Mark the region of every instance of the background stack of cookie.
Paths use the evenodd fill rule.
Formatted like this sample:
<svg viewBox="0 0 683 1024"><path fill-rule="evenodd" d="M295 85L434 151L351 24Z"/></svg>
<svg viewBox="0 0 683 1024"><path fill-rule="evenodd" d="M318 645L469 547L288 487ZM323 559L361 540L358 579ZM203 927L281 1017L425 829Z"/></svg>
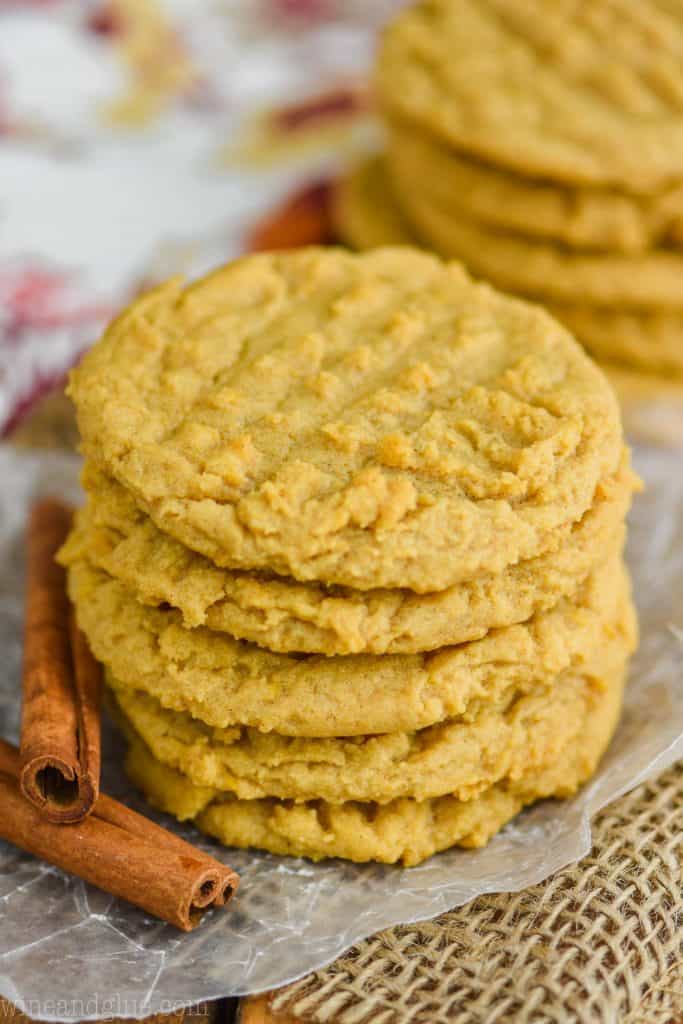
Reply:
<svg viewBox="0 0 683 1024"><path fill-rule="evenodd" d="M614 394L597 368L561 326L539 309L472 282L461 267L404 247L360 255L321 249L247 257L186 288L176 280L133 303L86 357L71 381L87 463L83 479L88 499L61 554L80 625L106 670L114 711L129 740L128 770L153 802L229 844L264 848L277 853L413 864L451 845L481 846L526 804L545 796L568 796L592 773L616 726L636 626L622 554L626 514L634 487Z"/></svg>
<svg viewBox="0 0 683 1024"><path fill-rule="evenodd" d="M336 210L340 235L358 248L412 239L442 255L461 259L476 275L508 290L544 303L625 386L660 389L675 382L683 390L683 5L665 0L593 0L583 3L524 0L426 0L403 11L386 31L380 46L376 79L388 137L384 158L359 169L341 189Z"/></svg>

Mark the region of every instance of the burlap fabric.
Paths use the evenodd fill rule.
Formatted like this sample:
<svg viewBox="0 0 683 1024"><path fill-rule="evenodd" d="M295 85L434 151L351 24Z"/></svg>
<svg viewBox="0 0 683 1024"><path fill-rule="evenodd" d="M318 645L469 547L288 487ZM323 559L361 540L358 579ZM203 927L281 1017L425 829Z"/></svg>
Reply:
<svg viewBox="0 0 683 1024"><path fill-rule="evenodd" d="M331 1024L509 1024L673 1024L683 1017L683 763L608 806L593 823L593 849L582 862L519 894L486 895L433 921L390 929L359 944L332 964L277 992L272 1001L274 1012L286 1011L303 1021Z"/></svg>

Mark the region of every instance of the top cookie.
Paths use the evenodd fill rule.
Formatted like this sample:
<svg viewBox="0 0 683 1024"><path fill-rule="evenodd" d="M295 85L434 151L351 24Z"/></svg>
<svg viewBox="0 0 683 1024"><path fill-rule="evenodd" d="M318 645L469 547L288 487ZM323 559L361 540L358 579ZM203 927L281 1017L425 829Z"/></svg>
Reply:
<svg viewBox="0 0 683 1024"><path fill-rule="evenodd" d="M314 579L361 588L403 586L419 592L438 590L483 571L494 572L544 551L555 528L578 519L591 506L598 482L616 471L621 455L621 428L616 400L608 383L567 332L541 310L473 282L459 266L407 248L383 249L357 256L337 249L312 249L245 257L186 289L174 281L140 299L113 324L71 377L85 452L128 488L157 526L222 566L269 569L302 580Z"/></svg>
<svg viewBox="0 0 683 1024"><path fill-rule="evenodd" d="M564 181L618 186L645 193L683 174L683 5L680 0L595 0L581 4L568 0L473 0L426 0L401 14L386 31L379 57L378 84L383 105L390 111L419 123L462 149L522 173Z"/></svg>

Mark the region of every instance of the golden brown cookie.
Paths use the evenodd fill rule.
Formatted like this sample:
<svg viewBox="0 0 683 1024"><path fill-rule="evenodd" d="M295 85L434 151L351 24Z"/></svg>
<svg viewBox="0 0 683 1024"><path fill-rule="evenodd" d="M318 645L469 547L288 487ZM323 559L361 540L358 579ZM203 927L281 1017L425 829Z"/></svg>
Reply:
<svg viewBox="0 0 683 1024"><path fill-rule="evenodd" d="M665 378L679 377L683 386L683 311L636 311L595 308L581 306L549 305L548 310L566 325L591 354L604 363L612 362Z"/></svg>
<svg viewBox="0 0 683 1024"><path fill-rule="evenodd" d="M130 748L126 763L129 775L155 806L184 820L193 819L198 827L227 845L262 848L278 854L297 855L317 860L327 857L342 857L359 862L373 860L414 866L433 854L452 846L481 847L527 804L548 796L568 797L592 775L617 725L623 689L623 673L616 672L603 691L596 691L582 729L574 742L566 744L558 757L515 779L498 783L467 802L448 795L422 801L401 798L383 805L358 802L331 804L318 800L300 804L275 799L239 800L207 787L197 787L187 777L156 760L129 727Z"/></svg>
<svg viewBox="0 0 683 1024"><path fill-rule="evenodd" d="M68 571L69 591L77 616L96 657L108 667L119 683L157 698L165 708L188 712L211 726L245 725L290 736L333 737L416 730L466 713L473 700L498 700L500 694L514 690L522 692L592 660L622 628L630 607L628 578L616 550L594 571L577 593L527 622L492 631L480 640L423 654L334 656L277 654L203 627L187 630L178 612L142 606L121 584L85 561L72 563Z"/></svg>
<svg viewBox="0 0 683 1024"><path fill-rule="evenodd" d="M598 694L624 666L635 645L635 619L629 608L623 622L600 653L598 663L583 666L580 674L564 673L521 693L513 691L500 694L496 700L475 701L465 715L419 731L336 739L296 738L249 729L215 729L184 713L165 710L156 699L119 685L111 675L108 679L121 712L158 760L180 771L194 783L250 800L273 796L300 802L319 798L336 805L352 800L386 803L404 796L420 800L448 794L467 801L501 780L519 778L557 758L568 743L575 743Z"/></svg>
<svg viewBox="0 0 683 1024"><path fill-rule="evenodd" d="M358 251L362 251L388 245L419 245L415 233L403 214L395 198L388 176L384 172L384 157L376 156L364 160L349 168L336 183L332 193L331 216L335 234L339 241Z"/></svg>
<svg viewBox="0 0 683 1024"><path fill-rule="evenodd" d="M393 120L389 125L389 137L386 161L388 176L400 204L410 208L412 196L417 191L436 206L456 217L460 213L491 227L548 239L578 248L637 253L659 245L683 243L683 183L677 181L650 195L637 195L605 188L589 188L528 178L471 157L410 126ZM389 232L391 206L385 202L381 208L385 221L382 238L393 244L406 240L396 230Z"/></svg>
<svg viewBox="0 0 683 1024"><path fill-rule="evenodd" d="M655 343L673 359L676 332L683 319L683 300L676 283L683 264L683 252L661 250L637 256L587 253L580 256L565 248L507 232L496 231L474 221L466 210L459 214L436 205L422 188L414 189L401 208L397 202L384 159L375 157L355 166L339 183L335 225L341 237L349 244L363 250L383 243L386 222L393 223L392 239L401 227L403 244L415 244L418 238L445 256L462 258L472 269L532 298L540 286L545 307L569 325L581 321L594 337L605 337L611 318L618 318L627 327L632 340L652 327ZM652 295L658 292L658 301L649 309ZM415 220L412 224L407 220L407 212ZM628 299L617 300L628 292Z"/></svg>
<svg viewBox="0 0 683 1024"><path fill-rule="evenodd" d="M642 341L652 344L654 364L677 365L677 357L673 355L677 326L680 318L677 310L657 311L580 307L552 302L549 309L571 329L582 330L584 335L578 339L597 355L600 349L606 352L606 343L613 352L612 359L625 362L619 353L619 341L609 342L611 326L618 323L623 330L628 358L642 366L645 373L614 362L602 362L601 366L617 393L629 436L638 440L679 447L683 442L683 385L671 377L671 369L666 375L646 371L651 359L638 348L643 326ZM401 215L384 177L380 162L372 160L354 168L340 185L346 199L337 209L338 215L345 214L349 221L337 221L336 228L349 243L362 249L381 240L381 220L375 220L375 211L385 204L390 204L396 224ZM415 240L406 226L405 243ZM365 224L365 234L359 234L360 226ZM646 337L644 332L650 325L653 329Z"/></svg>
<svg viewBox="0 0 683 1024"><path fill-rule="evenodd" d="M667 311L680 315L683 311L683 249L660 248L634 254L582 252L548 240L535 239L487 227L463 212L456 213L436 206L426 194L415 191L404 211L420 239L444 257L461 259L471 272L494 283L499 287L544 301L574 305L650 311Z"/></svg>
<svg viewBox="0 0 683 1024"><path fill-rule="evenodd" d="M537 308L473 283L459 266L401 247L357 255L334 249L311 249L246 257L185 289L175 281L140 299L114 323L73 374L71 382L85 453L129 489L160 528L223 566L267 569L296 578L365 588L402 586L421 592L441 589L482 572L494 572L544 551L554 529L579 519L592 504L598 482L616 471L621 455L621 427L616 400L604 377L565 330Z"/></svg>
<svg viewBox="0 0 683 1024"><path fill-rule="evenodd" d="M83 476L89 503L77 513L76 526L59 558L66 565L83 557L125 585L145 604L178 608L187 627L204 626L267 647L272 651L335 654L366 653L413 653L477 639L489 630L524 621L577 591L596 564L619 546L632 491L638 485L625 451L619 474L599 484L593 505L576 524L560 529L545 555L510 566L497 576L485 574L435 593L422 595L402 589L361 591L219 568L157 529L124 488L89 464Z"/></svg>
<svg viewBox="0 0 683 1024"><path fill-rule="evenodd" d="M588 2L533 0L424 0L400 13L386 30L380 47L377 81L381 102L387 113L404 119L467 152L527 176L648 192L683 177L683 88L680 69L683 58L683 8L678 0L592 0Z"/></svg>

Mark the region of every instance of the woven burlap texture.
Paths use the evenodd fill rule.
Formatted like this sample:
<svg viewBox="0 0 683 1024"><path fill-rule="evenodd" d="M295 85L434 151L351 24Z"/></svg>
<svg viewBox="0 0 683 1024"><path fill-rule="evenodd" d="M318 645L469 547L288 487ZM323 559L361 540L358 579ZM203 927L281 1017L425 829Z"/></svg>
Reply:
<svg viewBox="0 0 683 1024"><path fill-rule="evenodd" d="M332 964L277 992L271 1008L317 1024L498 1024L673 1024L683 1013L683 884L681 876L683 845L683 763L608 806L592 823L593 849L585 859L520 894L486 895L433 921L390 929L365 940Z"/></svg>

